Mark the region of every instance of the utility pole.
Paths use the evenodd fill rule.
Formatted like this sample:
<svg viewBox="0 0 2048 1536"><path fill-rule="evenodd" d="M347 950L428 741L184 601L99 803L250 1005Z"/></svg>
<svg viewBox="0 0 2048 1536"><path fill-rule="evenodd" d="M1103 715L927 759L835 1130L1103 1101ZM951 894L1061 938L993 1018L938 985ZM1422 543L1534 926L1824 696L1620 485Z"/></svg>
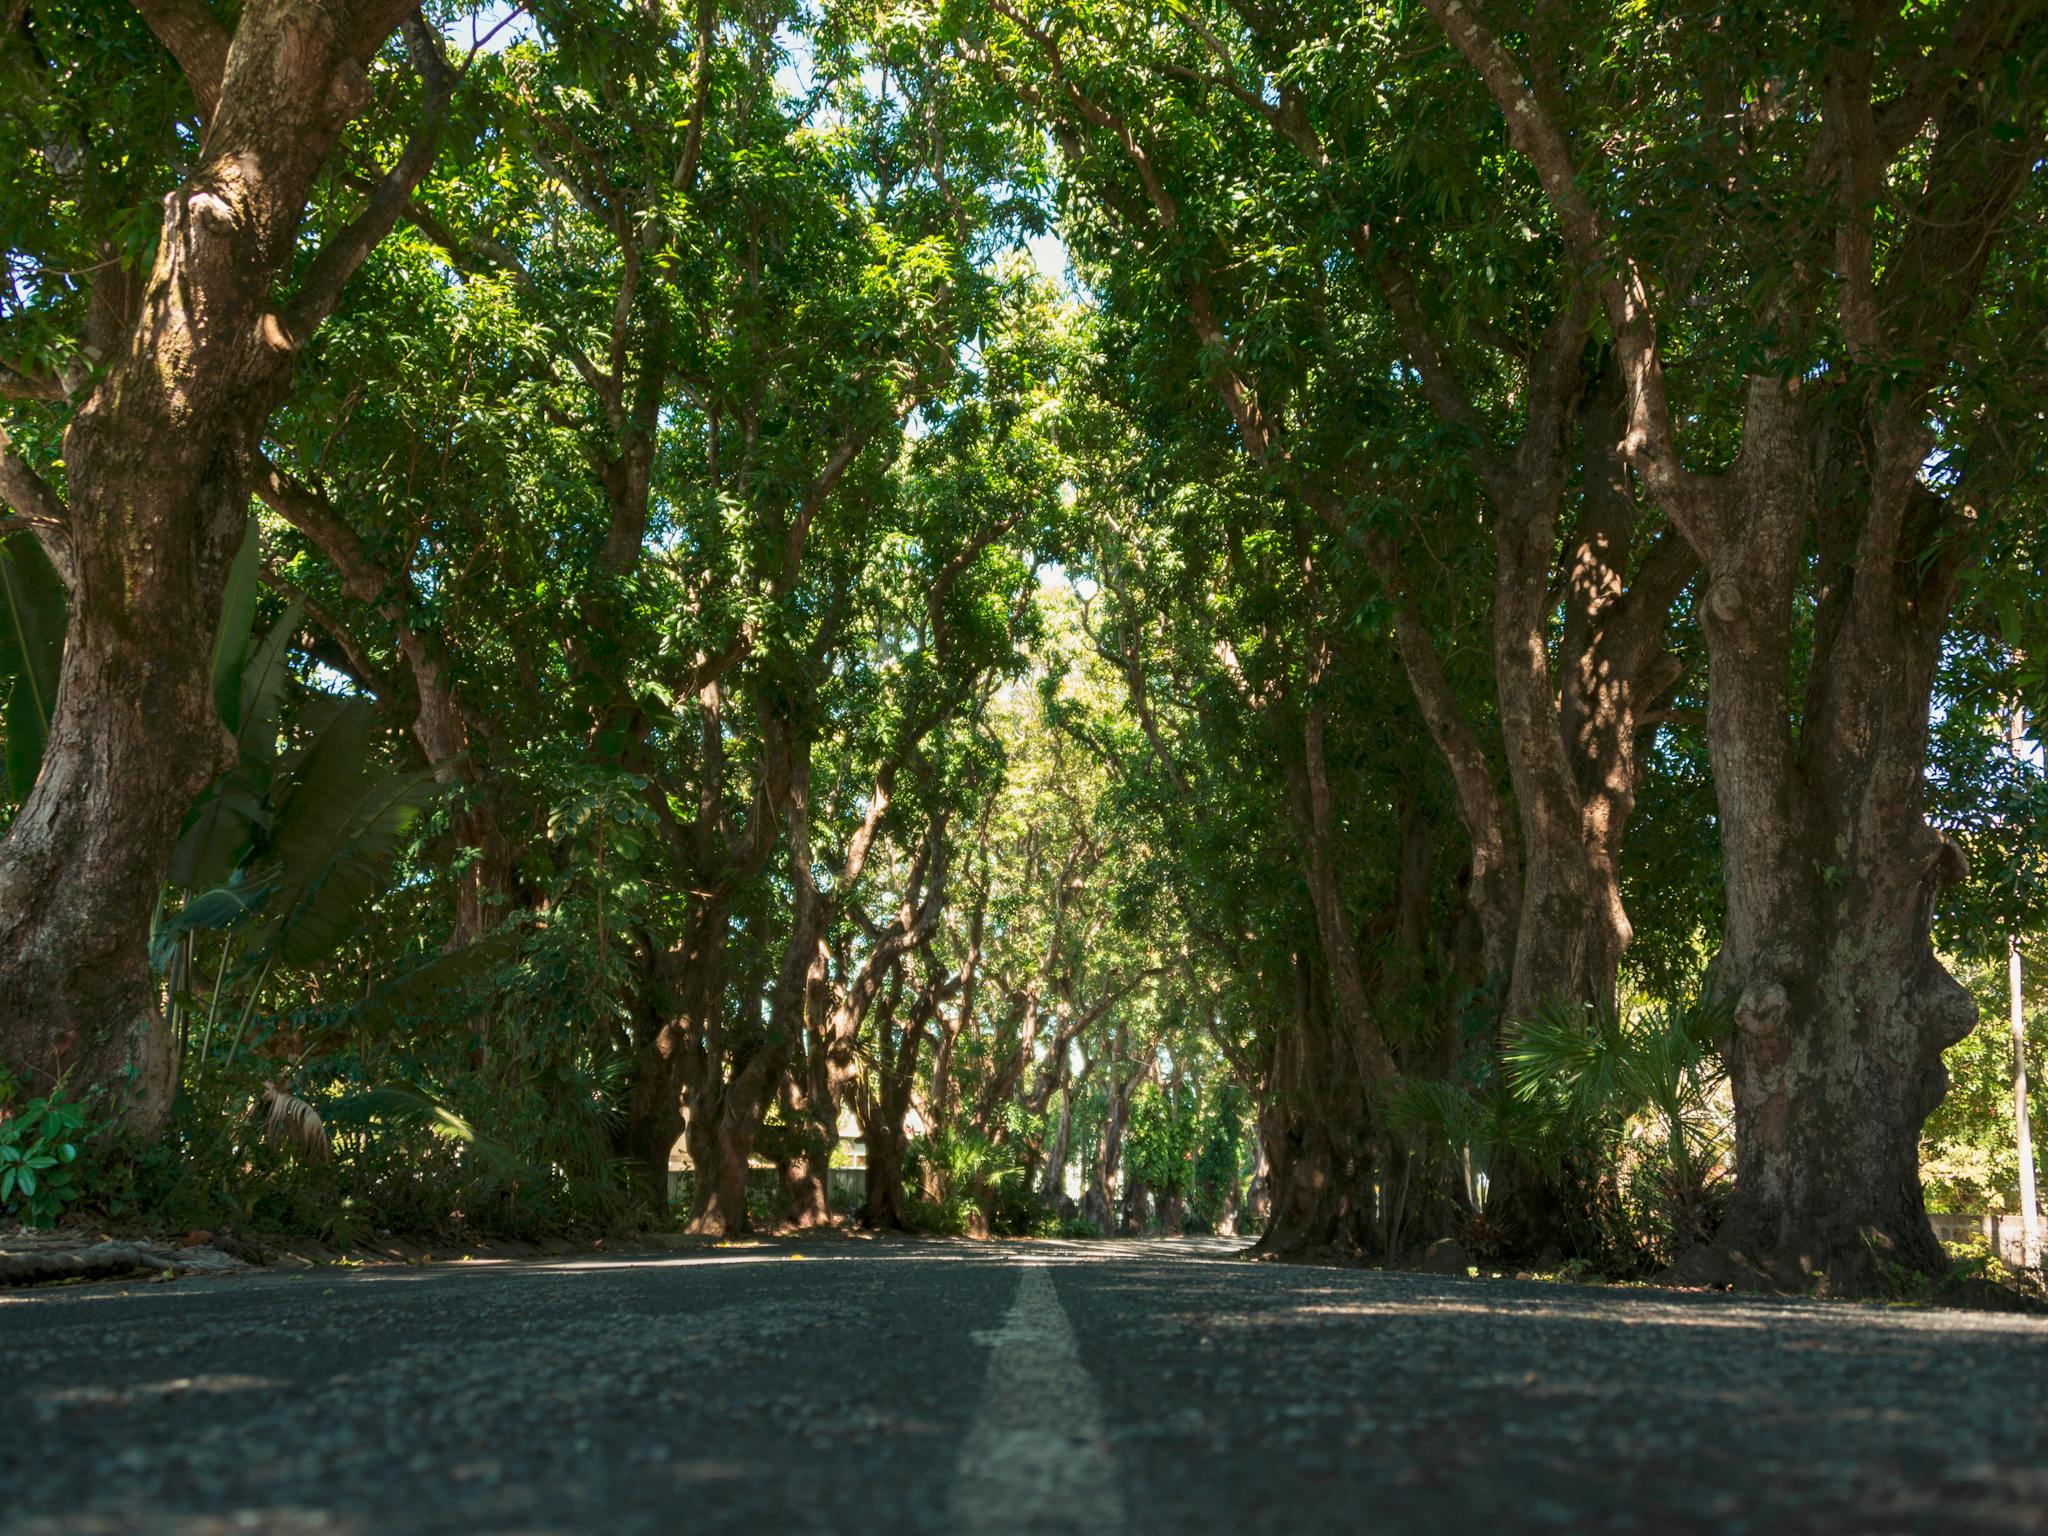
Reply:
<svg viewBox="0 0 2048 1536"><path fill-rule="evenodd" d="M2009 936L2009 1017L2013 1058L2012 1073L2018 1162L2020 1216L2022 1228L2022 1267L2040 1268L2043 1256L2035 1167L2029 1118L2021 938L2017 925ZM2017 759L2025 750L2025 717L2023 708L2015 703L2010 724L2010 747Z"/></svg>
<svg viewBox="0 0 2048 1536"><path fill-rule="evenodd" d="M2037 1198L2035 1167L2029 1117L2022 977L2021 941L2016 931L2009 940L2009 982L2010 1024L2013 1059L2012 1071L2019 1174L2019 1199L2022 1228L2022 1263L2026 1268L2039 1267L2042 1262L2041 1224Z"/></svg>

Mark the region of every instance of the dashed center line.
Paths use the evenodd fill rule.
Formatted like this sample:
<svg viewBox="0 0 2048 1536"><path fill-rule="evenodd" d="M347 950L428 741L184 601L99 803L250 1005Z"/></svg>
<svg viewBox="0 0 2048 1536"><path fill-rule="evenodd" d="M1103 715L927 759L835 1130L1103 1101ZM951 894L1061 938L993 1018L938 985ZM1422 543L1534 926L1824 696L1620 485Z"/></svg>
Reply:
<svg viewBox="0 0 2048 1536"><path fill-rule="evenodd" d="M1094 1384L1080 1360L1074 1334L1044 1264L1023 1267L1015 1302L999 1328L973 1335L992 1350L983 1397L956 1464L950 1513L953 1529L966 1533L1123 1533L1127 1514L1114 1469Z"/></svg>

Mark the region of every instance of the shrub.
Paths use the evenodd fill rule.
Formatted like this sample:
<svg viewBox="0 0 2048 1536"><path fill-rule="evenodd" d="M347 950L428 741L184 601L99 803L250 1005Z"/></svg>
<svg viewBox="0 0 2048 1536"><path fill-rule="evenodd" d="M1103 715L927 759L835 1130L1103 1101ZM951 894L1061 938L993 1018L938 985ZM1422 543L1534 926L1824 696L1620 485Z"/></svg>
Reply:
<svg viewBox="0 0 2048 1536"><path fill-rule="evenodd" d="M10 1108L21 1086L10 1078L0 1078L0 1209L32 1227L50 1227L81 1194L77 1167L78 1145L89 1123L85 1107L64 1097L61 1083L48 1094Z"/></svg>

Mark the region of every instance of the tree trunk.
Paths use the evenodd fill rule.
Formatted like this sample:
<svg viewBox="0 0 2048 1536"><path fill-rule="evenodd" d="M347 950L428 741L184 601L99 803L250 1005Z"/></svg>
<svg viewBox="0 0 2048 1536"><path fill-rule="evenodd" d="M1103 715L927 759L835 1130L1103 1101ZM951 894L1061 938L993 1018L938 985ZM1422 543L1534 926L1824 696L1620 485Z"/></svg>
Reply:
<svg viewBox="0 0 2048 1536"><path fill-rule="evenodd" d="M829 1173L832 1154L837 1143L836 1102L823 1111L831 1117L823 1120L817 1103L801 1094L785 1096L790 1112L788 1124L781 1128L786 1147L779 1172L781 1216L786 1223L799 1228L813 1228L831 1222Z"/></svg>
<svg viewBox="0 0 2048 1536"><path fill-rule="evenodd" d="M802 1229L813 1228L831 1223L829 1172L832 1141L819 1137L814 1127L802 1134L800 1143L792 1148L781 1171L781 1199L783 1219L790 1225Z"/></svg>
<svg viewBox="0 0 2048 1536"><path fill-rule="evenodd" d="M1133 1237L1144 1235L1147 1228L1150 1191L1144 1180L1136 1177L1127 1177L1122 1199L1118 1228L1118 1236Z"/></svg>
<svg viewBox="0 0 2048 1536"><path fill-rule="evenodd" d="M1073 1095L1071 1082L1067 1079L1063 1066L1059 1114L1053 1139L1047 1153L1040 1190L1044 1205L1055 1209L1065 1192L1066 1171L1072 1128Z"/></svg>
<svg viewBox="0 0 2048 1536"><path fill-rule="evenodd" d="M664 1211L669 1203L669 1176L672 1151L686 1130L682 1106L684 1064L680 1055L685 1046L684 1029L673 1023L657 1026L652 1037L639 1047L617 1148L638 1177L646 1194Z"/></svg>
<svg viewBox="0 0 2048 1536"><path fill-rule="evenodd" d="M253 467L268 417L289 388L299 310L273 311L273 293L296 253L308 195L342 126L368 102L360 68L383 37L344 38L323 7L249 4L232 42L208 29L208 46L180 56L208 115L199 168L166 198L162 236L130 330L64 436L67 504L59 563L71 592L71 614L48 753L38 781L0 846L0 1058L40 1090L65 1074L71 1090L108 1089L133 1134L152 1139L165 1125L176 1083L175 1053L147 961L150 925L185 809L234 756L211 699L209 657L229 567L244 537ZM324 250L307 279L347 277ZM301 327L308 332L326 311L315 306Z"/></svg>
<svg viewBox="0 0 2048 1536"><path fill-rule="evenodd" d="M685 922L685 941L681 951L657 956L643 965L634 1010L635 1067L618 1146L639 1173L646 1190L666 1207L671 1154L685 1131L685 1103L710 1068L705 1059L705 1043L714 1011L722 1006L729 914L721 901L694 901ZM697 1186L702 1186L707 1171L696 1159L696 1140L688 1142ZM693 1135L710 1133L709 1123L691 1127Z"/></svg>
<svg viewBox="0 0 2048 1536"><path fill-rule="evenodd" d="M1299 759L1290 759L1291 801L1301 838L1304 878L1314 912L1335 1021L1351 1040L1369 1093L1397 1077L1397 1067L1377 1022L1368 993L1353 926L1346 911L1337 873L1336 816L1324 756L1324 711L1319 699L1310 702L1303 727L1303 750Z"/></svg>
<svg viewBox="0 0 2048 1536"><path fill-rule="evenodd" d="M1277 1128L1277 1112L1262 1103L1256 1113L1254 1127L1254 1168L1244 1194L1244 1213L1249 1220L1258 1224L1262 1234L1270 1222L1273 1207L1271 1195L1275 1171L1269 1151Z"/></svg>
<svg viewBox="0 0 2048 1536"><path fill-rule="evenodd" d="M1919 1129L1946 1089L1941 1053L1974 1027L1976 1004L1934 956L1929 925L1939 893L1965 873L1958 850L1926 824L1922 809L1930 699L1959 568L1983 546L2009 471L1981 439L1962 454L1952 507L1925 482L1939 417L1962 429L1980 407L1951 393L1977 328L1979 291L2013 207L2038 176L2039 80L2021 65L2024 7L1986 7L1982 34L1948 66L1942 88L1876 100L1886 28L1875 23L1846 32L1818 67L1805 174L1813 247L1835 252L1778 291L1752 334L1770 356L1748 380L1737 460L1717 475L1688 470L1680 421L1667 396L1657 303L1618 221L1587 190L1611 179L1590 136L1569 138L1516 60L1467 4L1429 0L1429 10L1482 79L1538 175L1573 258L1597 277L1629 403L1627 450L1651 491L1702 558L1709 578L1700 606L1709 655L1709 742L1719 808L1728 913L1711 983L1734 1012L1727 1054L1736 1107L1736 1185L1723 1241L1782 1283L1862 1290L1887 1280L1886 1264L1936 1274L1947 1266L1927 1224L1918 1173ZM1810 637L1794 627L1804 590L1813 593ZM1795 712L1790 682L1805 651L1803 706ZM1715 254L1738 264L1757 254L1738 245ZM1767 185L1736 177L1738 197ZM1973 483L1988 461L1993 484Z"/></svg>
<svg viewBox="0 0 2048 1536"><path fill-rule="evenodd" d="M1935 1274L1948 1263L1927 1222L1919 1174L1920 1129L1947 1089L1941 1054L1974 1027L1977 1005L1934 955L1930 920L1939 893L1966 873L1959 849L1926 825L1921 806L1931 696L1956 565L1867 558L1822 542L1823 599L1816 615L1804 710L1795 715L1789 691L1795 591L1803 576L1815 498L1816 439L1797 389L1762 380L1752 384L1741 455L1721 487L1734 536L1713 553L1703 614L1710 655L1709 735L1722 827L1728 922L1711 984L1734 1008L1728 1060L1736 1107L1736 1182L1723 1242L1779 1283L1863 1292L1885 1284L1887 1264ZM1871 506L1856 522L1911 527L1935 499L1912 476L1921 456L1908 447L1907 472L1888 484L1859 464L1833 466L1845 496L1909 496L1910 507Z"/></svg>
<svg viewBox="0 0 2048 1536"><path fill-rule="evenodd" d="M1335 1024L1317 967L1304 960L1294 967L1295 1022L1277 1036L1266 1098L1259 1111L1259 1137L1270 1163L1270 1215L1256 1249L1261 1253L1290 1254L1356 1246L1370 1227L1370 1155L1360 1156L1372 1138L1371 1096L1357 1059Z"/></svg>
<svg viewBox="0 0 2048 1536"><path fill-rule="evenodd" d="M903 1177L908 1145L901 1110L885 1107L863 1125L867 1151L866 1187L860 1224L871 1229L901 1231L909 1229L909 1208Z"/></svg>
<svg viewBox="0 0 2048 1536"><path fill-rule="evenodd" d="M1156 1222L1161 1233L1169 1237L1181 1235L1186 1209L1185 1196L1176 1190L1160 1194L1155 1201Z"/></svg>
<svg viewBox="0 0 2048 1536"><path fill-rule="evenodd" d="M146 624L138 635L94 603L75 616L68 635L57 711L40 777L0 850L0 1053L36 1092L64 1079L71 1093L97 1087L112 1091L129 1130L146 1141L160 1134L167 1120L177 1078L176 1046L162 1017L146 951L149 926L185 809L233 756L213 711L202 645L196 669L157 655Z"/></svg>
<svg viewBox="0 0 2048 1536"><path fill-rule="evenodd" d="M693 1109L686 1143L693 1167L692 1197L686 1231L695 1234L726 1238L751 1230L747 1194L750 1161L760 1119L712 1105L707 1095L704 1114Z"/></svg>

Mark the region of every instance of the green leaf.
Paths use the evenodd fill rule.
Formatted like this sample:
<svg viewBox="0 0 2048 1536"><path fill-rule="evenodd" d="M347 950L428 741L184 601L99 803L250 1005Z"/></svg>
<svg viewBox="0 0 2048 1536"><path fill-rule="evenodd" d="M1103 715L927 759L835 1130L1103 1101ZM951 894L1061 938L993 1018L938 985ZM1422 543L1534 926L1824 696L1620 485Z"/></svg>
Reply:
<svg viewBox="0 0 2048 1536"><path fill-rule="evenodd" d="M279 875L274 868L252 878L221 885L188 899L179 912L161 926L152 947L152 963L160 970L166 968L175 945L188 932L233 930L262 909L278 883Z"/></svg>
<svg viewBox="0 0 2048 1536"><path fill-rule="evenodd" d="M279 710L291 676L288 664L290 643L302 624L304 606L294 599L252 653L242 673L237 739L243 756L267 762L275 757Z"/></svg>
<svg viewBox="0 0 2048 1536"><path fill-rule="evenodd" d="M244 680L252 644L258 589L260 539L257 519L250 517L241 547L229 569L220 616L213 642L210 671L214 700L223 722L231 732L239 730L243 705Z"/></svg>
<svg viewBox="0 0 2048 1536"><path fill-rule="evenodd" d="M277 814L271 851L278 868L277 889L254 945L285 965L304 965L333 951L380 888L382 866L433 790L430 769L396 774L370 759L375 709L364 700L342 701L293 767L291 787Z"/></svg>
<svg viewBox="0 0 2048 1536"><path fill-rule="evenodd" d="M0 542L0 686L6 687L5 732L5 771L9 797L19 803L26 799L40 771L57 694L69 608L62 584L41 548L29 534L17 534Z"/></svg>
<svg viewBox="0 0 2048 1536"><path fill-rule="evenodd" d="M270 773L260 762L244 761L217 780L188 814L173 854L167 880L173 887L187 889L224 882L271 824L271 810L265 793Z"/></svg>

